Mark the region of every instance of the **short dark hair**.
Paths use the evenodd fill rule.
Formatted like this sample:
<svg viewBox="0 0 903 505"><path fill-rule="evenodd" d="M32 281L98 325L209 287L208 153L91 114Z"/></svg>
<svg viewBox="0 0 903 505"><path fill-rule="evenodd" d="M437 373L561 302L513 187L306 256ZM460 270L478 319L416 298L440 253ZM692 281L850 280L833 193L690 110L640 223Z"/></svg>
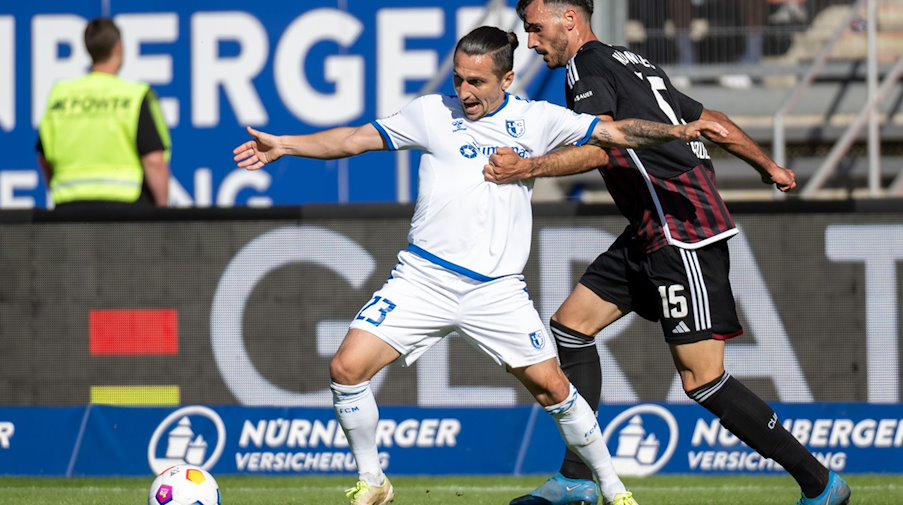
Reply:
<svg viewBox="0 0 903 505"><path fill-rule="evenodd" d="M121 39L121 33L119 29L111 19L107 18L95 18L90 21L85 28L84 37L85 46L91 58L93 63L102 63L109 59L115 46Z"/></svg>
<svg viewBox="0 0 903 505"><path fill-rule="evenodd" d="M473 30L460 39L455 49L456 53L460 51L470 56L491 54L493 61L494 70L500 77L513 69L514 50L518 47L519 42L516 35L512 32L506 32L496 27L488 26L482 26Z"/></svg>
<svg viewBox="0 0 903 505"><path fill-rule="evenodd" d="M544 0L545 5L568 5L583 10L588 18L592 16L594 4L594 0ZM516 7L516 12L520 19L523 20L526 8L536 0L519 0Z"/></svg>

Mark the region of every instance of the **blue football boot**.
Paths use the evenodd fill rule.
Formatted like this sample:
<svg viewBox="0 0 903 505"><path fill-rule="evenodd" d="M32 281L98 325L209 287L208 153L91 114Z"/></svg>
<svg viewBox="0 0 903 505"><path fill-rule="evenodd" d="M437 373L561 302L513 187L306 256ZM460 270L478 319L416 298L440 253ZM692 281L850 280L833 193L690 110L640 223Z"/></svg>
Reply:
<svg viewBox="0 0 903 505"><path fill-rule="evenodd" d="M802 496L797 505L846 505L850 503L851 492L850 488L843 478L831 471L827 487L820 495L814 498L808 498Z"/></svg>
<svg viewBox="0 0 903 505"><path fill-rule="evenodd" d="M558 473L547 481L541 486L527 495L516 498L510 502L510 505L596 505L599 501L599 494L598 489L594 481L569 479Z"/></svg>

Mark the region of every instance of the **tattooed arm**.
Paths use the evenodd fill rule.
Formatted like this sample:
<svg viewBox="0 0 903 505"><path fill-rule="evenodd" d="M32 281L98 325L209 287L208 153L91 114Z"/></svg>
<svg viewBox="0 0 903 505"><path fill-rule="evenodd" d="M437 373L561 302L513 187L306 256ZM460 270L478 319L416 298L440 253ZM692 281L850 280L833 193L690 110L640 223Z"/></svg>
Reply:
<svg viewBox="0 0 903 505"><path fill-rule="evenodd" d="M484 168L484 180L500 184L539 177L566 176L585 172L608 164L608 154L601 148L610 147L646 147L674 140L690 141L699 139L703 135L714 138L725 136L728 131L717 122L701 120L684 125L671 125L634 119L611 122L600 122L596 127L591 138L585 146L570 146L559 149L543 156L531 158L522 158L509 148L502 148L490 156L489 163Z"/></svg>
<svg viewBox="0 0 903 505"><path fill-rule="evenodd" d="M688 124L678 125L672 125L636 119L630 119L614 122L599 122L588 144L600 147L617 147L640 148L675 140L682 140L686 142L697 140L704 135L715 138L726 136L729 132L717 122L706 120L699 120Z"/></svg>

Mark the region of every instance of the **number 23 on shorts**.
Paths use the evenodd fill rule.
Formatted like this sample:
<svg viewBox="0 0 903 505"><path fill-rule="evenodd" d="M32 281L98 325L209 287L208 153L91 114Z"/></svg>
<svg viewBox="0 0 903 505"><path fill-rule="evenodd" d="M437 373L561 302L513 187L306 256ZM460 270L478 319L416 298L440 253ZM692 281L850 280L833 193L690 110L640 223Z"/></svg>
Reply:
<svg viewBox="0 0 903 505"><path fill-rule="evenodd" d="M357 315L355 320L364 320L375 326L379 326L385 319L388 313L396 308L396 304L387 299L380 296L374 296L370 302L365 306L361 310Z"/></svg>

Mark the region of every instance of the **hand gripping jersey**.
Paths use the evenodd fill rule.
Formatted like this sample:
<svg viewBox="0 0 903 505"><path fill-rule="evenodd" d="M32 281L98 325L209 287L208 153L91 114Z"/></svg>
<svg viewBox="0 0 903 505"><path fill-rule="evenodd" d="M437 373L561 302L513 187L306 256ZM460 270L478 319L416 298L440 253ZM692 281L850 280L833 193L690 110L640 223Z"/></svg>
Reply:
<svg viewBox="0 0 903 505"><path fill-rule="evenodd" d="M539 156L559 146L586 143L598 121L594 116L578 115L568 109L546 102L525 100L507 94L503 105L497 111L476 121L467 120L456 96L427 95L414 100L396 114L372 123L381 133L390 149L419 149L423 151L419 168L419 192L408 238L413 252L447 268L479 280L490 280L501 276L521 273L529 255L532 231L531 197L533 180L501 185L485 181L482 172L490 155L500 147L511 147L522 157Z"/></svg>
<svg viewBox="0 0 903 505"><path fill-rule="evenodd" d="M690 142L673 141L646 149L609 149L610 164L599 169L605 180L607 188L620 211L630 222L630 230L639 247L650 253L670 244L688 249L698 248L738 233L733 220L716 187L713 165L702 141ZM644 58L625 49L594 41L585 44L569 62L567 68L566 91L568 107L578 112L596 115L609 115L617 120L634 118L680 125L699 119L703 111L703 105L674 88L664 71Z"/></svg>

